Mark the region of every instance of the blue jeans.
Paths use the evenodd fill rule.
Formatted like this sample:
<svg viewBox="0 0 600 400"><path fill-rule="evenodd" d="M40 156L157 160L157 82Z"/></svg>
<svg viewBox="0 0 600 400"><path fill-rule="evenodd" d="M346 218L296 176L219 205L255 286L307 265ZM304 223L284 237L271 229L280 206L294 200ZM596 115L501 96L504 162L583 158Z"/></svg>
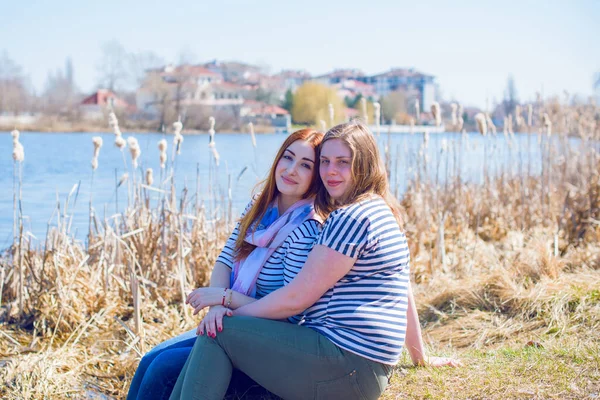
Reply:
<svg viewBox="0 0 600 400"><path fill-rule="evenodd" d="M191 351L196 340L195 328L178 336L161 343L144 355L139 364L131 383L126 400L151 400L168 399L180 373ZM236 399L257 397L262 399L277 398L240 371L234 370L227 394Z"/></svg>
<svg viewBox="0 0 600 400"><path fill-rule="evenodd" d="M163 342L159 344L146 354L144 355L139 364L131 383L127 398L128 400L149 399L168 399L179 374L189 355L196 339L195 328L176 337Z"/></svg>

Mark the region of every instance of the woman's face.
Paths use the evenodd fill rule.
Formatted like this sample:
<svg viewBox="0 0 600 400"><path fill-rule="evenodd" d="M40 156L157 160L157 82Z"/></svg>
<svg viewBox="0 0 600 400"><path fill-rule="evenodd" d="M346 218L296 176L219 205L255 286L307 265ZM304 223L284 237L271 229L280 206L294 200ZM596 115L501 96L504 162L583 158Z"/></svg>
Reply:
<svg viewBox="0 0 600 400"><path fill-rule="evenodd" d="M332 139L325 142L322 146L320 158L320 176L323 183L330 196L335 200L342 199L349 191L352 184L351 168L352 162L352 154L351 150L344 142L339 139Z"/></svg>
<svg viewBox="0 0 600 400"><path fill-rule="evenodd" d="M298 200L302 198L308 190L311 184L313 178L315 167L315 151L311 144L302 140L297 140L290 145L284 152L276 166L275 173L276 185L279 192L283 195Z"/></svg>

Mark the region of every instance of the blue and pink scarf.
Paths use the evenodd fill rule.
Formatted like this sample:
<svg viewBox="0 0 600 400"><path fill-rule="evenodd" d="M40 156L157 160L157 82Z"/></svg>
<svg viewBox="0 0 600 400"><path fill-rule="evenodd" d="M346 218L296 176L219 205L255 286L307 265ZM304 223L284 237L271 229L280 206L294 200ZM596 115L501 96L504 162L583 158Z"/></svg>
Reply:
<svg viewBox="0 0 600 400"><path fill-rule="evenodd" d="M295 229L305 221L315 217L314 206L314 199L308 199L300 200L279 216L277 204L276 198L266 211L264 216L255 228L251 228L244 241L257 246L245 259L234 263L231 278L231 289L254 298L256 293L256 282L262 268L273 253L286 239L291 233Z"/></svg>

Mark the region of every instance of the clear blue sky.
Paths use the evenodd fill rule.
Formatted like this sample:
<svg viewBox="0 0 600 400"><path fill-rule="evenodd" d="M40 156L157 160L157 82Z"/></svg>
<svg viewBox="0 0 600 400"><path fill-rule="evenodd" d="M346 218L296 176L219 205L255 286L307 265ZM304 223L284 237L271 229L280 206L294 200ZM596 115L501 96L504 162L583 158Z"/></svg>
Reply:
<svg viewBox="0 0 600 400"><path fill-rule="evenodd" d="M324 73L336 68L357 67L368 73L382 72L392 67L413 67L436 76L445 99L455 98L466 104L484 106L487 98L501 100L509 73L514 76L519 96L522 100L532 99L536 91L543 89L545 95L561 94L563 90L584 95L592 94L593 73L600 72L600 0L562 1L402 1L398 0L380 1L268 1L264 0L240 1L223 0L219 1L184 0L168 2L129 0L78 1L68 0L26 0L16 1L0 0L0 51L6 50L11 58L20 65L38 90L42 90L49 70L63 68L67 57L73 60L76 83L85 91L93 89L98 77L97 68L103 42L116 38L128 51L152 50L168 60L177 61L182 52L193 53L197 62L214 59L237 60L270 65L272 72L290 68L301 68L313 73Z"/></svg>

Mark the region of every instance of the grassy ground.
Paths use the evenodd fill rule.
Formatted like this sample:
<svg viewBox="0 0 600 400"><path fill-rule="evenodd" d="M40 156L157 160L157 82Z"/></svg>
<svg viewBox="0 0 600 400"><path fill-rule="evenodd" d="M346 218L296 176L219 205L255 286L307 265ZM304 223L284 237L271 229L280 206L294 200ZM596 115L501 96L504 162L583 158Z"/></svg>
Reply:
<svg viewBox="0 0 600 400"><path fill-rule="evenodd" d="M488 399L599 399L600 389L600 153L597 140L572 148L563 138L550 142L550 125L545 124L546 137L538 136L531 146L540 146L542 169L541 176L530 175L527 166L509 169L494 177L484 162L480 184L464 183L459 155L470 149L464 138L432 160L415 154L401 160L414 175L402 200L411 255L411 271L424 337L431 354L459 357L465 365L457 369L414 368L406 358L400 363L383 398ZM0 256L0 399L124 398L141 355L157 344L198 324L182 305L182 294L209 281L210 269L232 227L231 205L223 196L213 204L204 204L192 188L185 188L178 199L173 183L159 186L160 201L150 202L142 188L141 173L132 168L132 177L126 184L133 200L130 208L105 220L90 214L89 247L73 240L69 233L70 214L57 212L57 228L49 231L42 247L33 245L17 219L15 243ZM600 110L588 106L576 109L548 107L537 114L550 113L555 124L569 120L587 127L600 118ZM441 186L432 176L432 167L450 164L452 173ZM488 154L502 142L490 135L482 143ZM212 182L207 182L209 194L227 193ZM529 149L518 149L517 160ZM385 160L394 159L386 149ZM574 119L562 118L576 112ZM424 134L423 148L429 141Z"/></svg>

